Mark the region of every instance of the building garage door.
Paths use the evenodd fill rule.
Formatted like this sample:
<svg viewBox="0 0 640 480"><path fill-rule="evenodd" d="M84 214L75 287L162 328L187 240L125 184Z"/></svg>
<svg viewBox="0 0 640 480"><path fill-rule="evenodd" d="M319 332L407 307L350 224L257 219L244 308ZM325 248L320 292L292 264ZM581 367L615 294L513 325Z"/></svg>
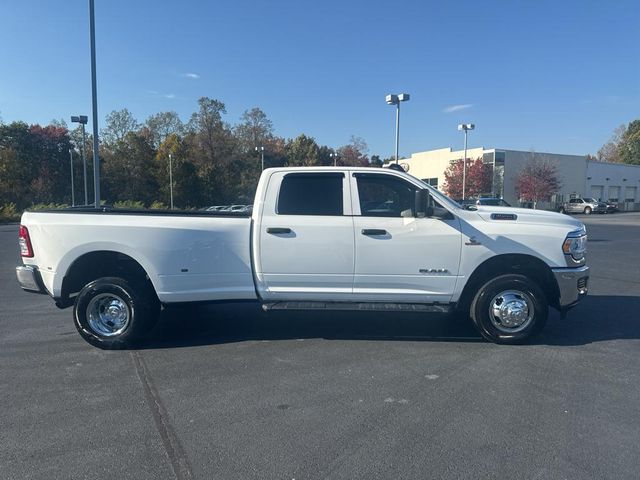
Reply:
<svg viewBox="0 0 640 480"><path fill-rule="evenodd" d="M627 202L636 202L637 198L637 191L636 187L626 187L625 192L625 197L624 201Z"/></svg>
<svg viewBox="0 0 640 480"><path fill-rule="evenodd" d="M620 196L620 187L618 186L610 186L608 190L609 190L608 200L616 202L621 201Z"/></svg>
<svg viewBox="0 0 640 480"><path fill-rule="evenodd" d="M592 197L598 200L603 200L603 198L604 186L596 185L592 185L591 188L591 197Z"/></svg>

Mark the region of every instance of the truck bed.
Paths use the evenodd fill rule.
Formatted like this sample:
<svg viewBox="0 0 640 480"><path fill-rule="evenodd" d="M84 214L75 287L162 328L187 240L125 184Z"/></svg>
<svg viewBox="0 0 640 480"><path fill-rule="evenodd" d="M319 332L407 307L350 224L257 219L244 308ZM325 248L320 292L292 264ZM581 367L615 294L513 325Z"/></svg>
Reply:
<svg viewBox="0 0 640 480"><path fill-rule="evenodd" d="M22 222L29 230L34 247L34 258L24 258L24 264L37 266L46 290L56 298L61 296L63 279L71 264L84 256L97 252L118 252L132 258L146 271L161 301L167 303L226 299L256 299L250 256L251 220L248 213L195 211L191 212L175 211L73 208L72 209L25 213Z"/></svg>

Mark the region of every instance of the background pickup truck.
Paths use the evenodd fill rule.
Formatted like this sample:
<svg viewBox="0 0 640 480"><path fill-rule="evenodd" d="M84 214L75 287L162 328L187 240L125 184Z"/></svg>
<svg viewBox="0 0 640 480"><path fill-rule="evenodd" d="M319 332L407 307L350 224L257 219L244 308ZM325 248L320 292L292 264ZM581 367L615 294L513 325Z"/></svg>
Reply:
<svg viewBox="0 0 640 480"><path fill-rule="evenodd" d="M558 213L481 205L469 212L422 181L392 169L323 167L266 169L260 178L252 213L216 212L153 212L95 209L24 213L18 238L24 265L17 267L18 281L25 290L50 294L59 308L73 306L73 317L78 331L89 343L106 349L131 346L152 328L162 305L181 302L256 300L266 309L353 309L434 312L456 311L470 317L484 338L499 343L521 343L540 331L546 322L549 305L564 312L587 293L586 232L582 222Z"/></svg>

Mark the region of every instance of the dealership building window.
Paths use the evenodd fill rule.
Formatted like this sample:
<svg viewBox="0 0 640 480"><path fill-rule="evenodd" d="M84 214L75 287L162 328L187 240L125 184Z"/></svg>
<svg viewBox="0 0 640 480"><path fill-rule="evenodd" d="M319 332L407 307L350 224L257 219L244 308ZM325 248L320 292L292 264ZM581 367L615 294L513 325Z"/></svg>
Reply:
<svg viewBox="0 0 640 480"><path fill-rule="evenodd" d="M438 187L438 178L436 177L432 177L434 178L423 178L422 181L437 189Z"/></svg>

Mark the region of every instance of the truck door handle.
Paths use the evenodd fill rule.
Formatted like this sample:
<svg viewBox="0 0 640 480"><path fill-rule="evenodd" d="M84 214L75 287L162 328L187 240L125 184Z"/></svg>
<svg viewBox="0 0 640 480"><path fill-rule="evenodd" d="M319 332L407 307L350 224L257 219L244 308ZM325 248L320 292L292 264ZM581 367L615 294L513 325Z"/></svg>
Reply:
<svg viewBox="0 0 640 480"><path fill-rule="evenodd" d="M387 235L388 233L386 230L382 229L362 229L361 232L364 235L372 236L376 236Z"/></svg>
<svg viewBox="0 0 640 480"><path fill-rule="evenodd" d="M271 234L287 234L292 232L290 228L276 227L268 227L266 231Z"/></svg>

